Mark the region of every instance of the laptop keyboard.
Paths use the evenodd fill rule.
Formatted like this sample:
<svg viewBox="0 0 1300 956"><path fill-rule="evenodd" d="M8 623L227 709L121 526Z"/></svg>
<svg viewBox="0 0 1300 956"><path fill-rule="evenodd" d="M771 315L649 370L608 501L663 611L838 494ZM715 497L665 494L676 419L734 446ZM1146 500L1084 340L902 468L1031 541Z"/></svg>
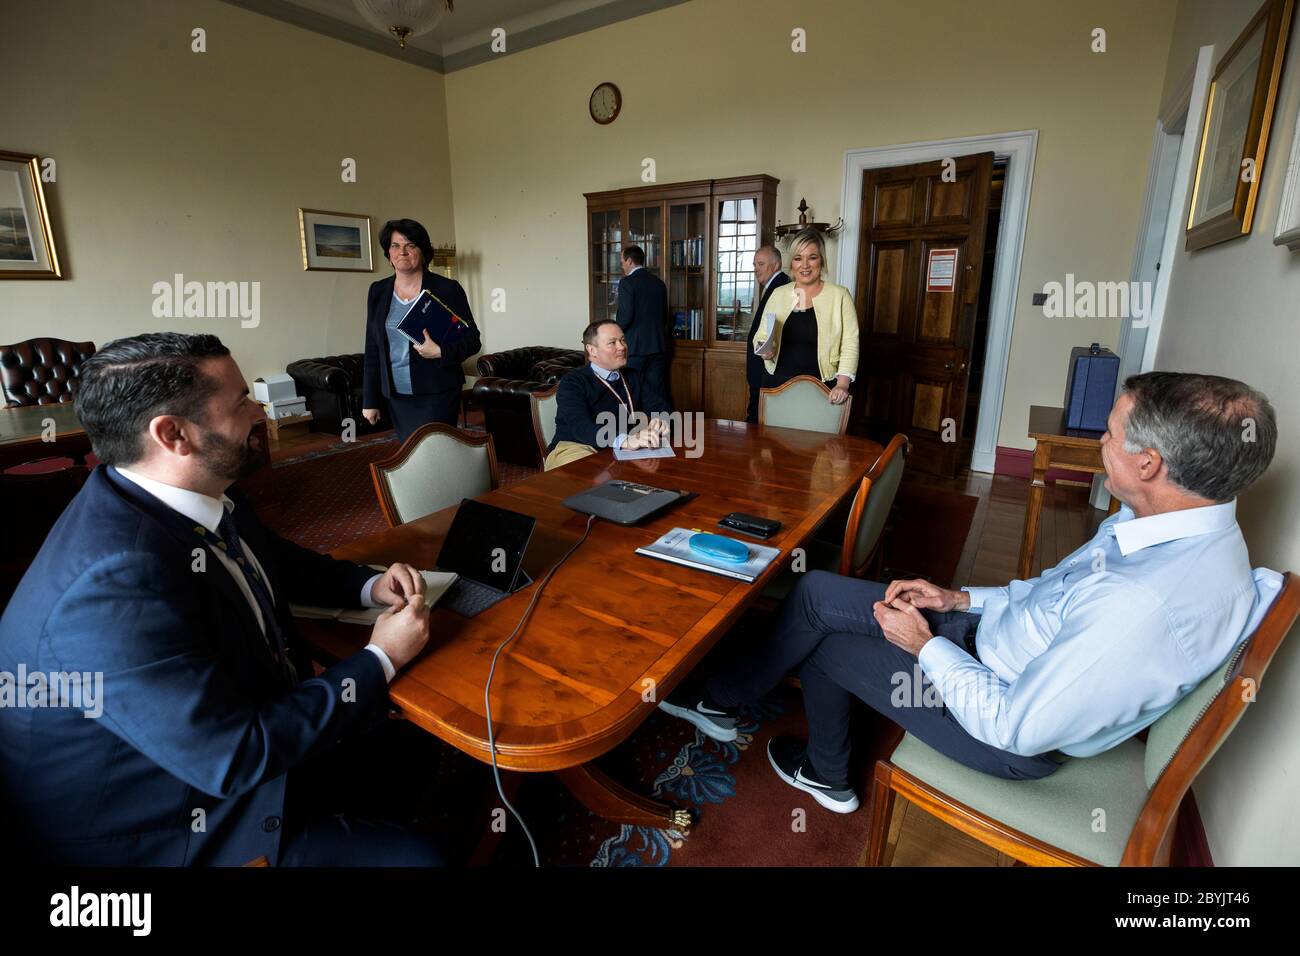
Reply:
<svg viewBox="0 0 1300 956"><path fill-rule="evenodd" d="M461 575L438 602L438 606L446 608L466 617L473 617L507 597L508 595L469 579Z"/></svg>

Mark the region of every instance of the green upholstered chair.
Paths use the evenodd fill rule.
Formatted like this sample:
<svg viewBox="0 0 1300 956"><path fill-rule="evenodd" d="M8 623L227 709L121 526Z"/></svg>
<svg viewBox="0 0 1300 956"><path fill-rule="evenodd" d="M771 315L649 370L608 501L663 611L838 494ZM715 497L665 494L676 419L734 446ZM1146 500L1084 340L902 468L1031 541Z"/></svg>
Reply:
<svg viewBox="0 0 1300 956"><path fill-rule="evenodd" d="M760 424L845 435L852 401L851 397L840 406L829 404L830 391L823 382L812 376L796 376L778 387L770 389L760 389L758 419Z"/></svg>
<svg viewBox="0 0 1300 956"><path fill-rule="evenodd" d="M392 528L497 488L499 483L498 468L491 436L467 433L442 423L429 423L416 430L392 457L369 465L382 512Z"/></svg>
<svg viewBox="0 0 1300 956"><path fill-rule="evenodd" d="M881 539L904 472L909 446L907 436L896 434L863 478L855 495L846 524L842 544L833 544L813 538L803 546L806 554L805 570L827 570L847 576L863 577L880 551ZM788 569L776 578L763 590L763 598L783 600L793 589L801 572Z"/></svg>
<svg viewBox="0 0 1300 956"><path fill-rule="evenodd" d="M1145 743L1136 737L1091 758L1071 758L1050 776L1036 780L1006 780L974 771L944 756L907 733L889 759L876 763L871 795L871 826L867 866L885 865L892 851L887 845L895 794L901 794L921 809L1018 861L1033 865L1169 866L1174 825L1182 800L1196 776L1222 744L1258 691L1264 671L1300 613L1300 587L1294 575L1259 569L1254 573L1260 598L1248 627L1250 635L1218 668L1149 728Z"/></svg>
<svg viewBox="0 0 1300 956"><path fill-rule="evenodd" d="M549 388L531 393L531 404L533 427L541 461L545 461L550 443L554 437L556 425L558 384Z"/></svg>

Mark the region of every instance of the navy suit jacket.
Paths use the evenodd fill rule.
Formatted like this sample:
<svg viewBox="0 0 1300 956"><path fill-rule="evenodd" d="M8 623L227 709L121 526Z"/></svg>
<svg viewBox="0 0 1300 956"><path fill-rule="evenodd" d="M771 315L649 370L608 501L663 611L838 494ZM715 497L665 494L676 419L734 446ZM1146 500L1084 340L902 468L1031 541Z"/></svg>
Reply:
<svg viewBox="0 0 1300 956"><path fill-rule="evenodd" d="M422 287L430 291L468 325L465 331L442 346L444 352L438 359L425 359L407 342L410 360L411 394L420 395L459 391L464 385L463 362L482 349L480 333L475 322L463 287L456 281L426 270L422 274ZM380 395L388 399L394 392L386 324L395 286L395 275L372 283L368 295L363 381L363 407L380 408Z"/></svg>
<svg viewBox="0 0 1300 956"><path fill-rule="evenodd" d="M42 862L94 865L240 865L263 855L276 863L284 827L286 771L351 732L370 728L387 716L387 685L376 655L362 650L313 678L286 604L359 607L361 588L375 571L302 549L265 529L243 497L233 490L235 529L265 570L276 600L276 612L301 680L287 689L247 600L224 565L209 551L200 564L194 550L207 548L187 519L105 466L99 466L57 522L0 619L0 671L102 673L102 716L88 719L80 709L0 707L0 828L8 845L24 841Z"/></svg>
<svg viewBox="0 0 1300 956"><path fill-rule="evenodd" d="M624 331L629 357L663 353L669 350L668 309L666 285L654 273L643 267L619 280L616 321Z"/></svg>
<svg viewBox="0 0 1300 956"><path fill-rule="evenodd" d="M566 373L560 381L556 395L556 424L554 436L549 448L553 449L559 441L572 441L598 448L610 444L598 442L600 427L596 417L603 412L618 416L620 402L598 379L590 364ZM644 383L638 373L625 367L618 374L625 380L636 411L650 414L668 411L667 399L652 386ZM622 383L615 382L611 385L618 396L624 396ZM609 436L611 440L617 437L616 433Z"/></svg>
<svg viewBox="0 0 1300 956"><path fill-rule="evenodd" d="M746 360L747 381L752 394L756 394L756 391L761 385L765 368L763 359L754 354L753 345L756 333L762 324L763 309L775 289L792 281L784 271L778 271L762 294L758 304L754 311L748 337Z"/></svg>

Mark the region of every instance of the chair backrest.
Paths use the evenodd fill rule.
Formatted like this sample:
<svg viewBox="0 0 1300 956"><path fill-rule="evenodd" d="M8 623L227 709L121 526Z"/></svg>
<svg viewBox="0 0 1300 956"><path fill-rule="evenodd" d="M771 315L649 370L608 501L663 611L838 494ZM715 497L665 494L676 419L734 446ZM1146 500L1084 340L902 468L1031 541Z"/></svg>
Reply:
<svg viewBox="0 0 1300 956"><path fill-rule="evenodd" d="M778 387L770 389L760 389L758 419L760 424L845 435L848 424L851 405L851 397L841 405L831 405L828 399L831 392L822 381L812 376L796 376Z"/></svg>
<svg viewBox="0 0 1300 956"><path fill-rule="evenodd" d="M63 403L73 401L80 365L97 350L93 342L77 343L54 338L34 338L12 345L0 345L0 390L3 394L4 404L9 407Z"/></svg>
<svg viewBox="0 0 1300 956"><path fill-rule="evenodd" d="M547 456L550 443L554 437L556 426L558 385L541 391L533 392L531 396L531 411L534 433L540 457L544 461Z"/></svg>
<svg viewBox="0 0 1300 956"><path fill-rule="evenodd" d="M442 423L429 423L416 430L392 457L371 464L371 473L381 509L390 526L406 523L460 502L462 498L479 496L499 486L498 468L491 436L467 433Z"/></svg>
<svg viewBox="0 0 1300 956"><path fill-rule="evenodd" d="M0 550L0 610L5 606L31 562L39 551L49 531L81 488L90 473L86 467L74 465L54 470L19 474L0 471L0 500L21 503L6 513L4 543Z"/></svg>
<svg viewBox="0 0 1300 956"><path fill-rule="evenodd" d="M841 553L840 574L848 576L861 576L879 542L903 476L909 445L907 437L901 433L895 435L863 478L854 499L847 523Z"/></svg>
<svg viewBox="0 0 1300 956"><path fill-rule="evenodd" d="M1248 703L1256 698L1266 669L1300 613L1300 583L1293 572L1282 575L1260 568L1255 573L1259 602L1252 617L1251 633L1220 667L1151 726L1147 736L1144 772L1150 793L1130 836L1120 865L1161 865L1168 862L1176 813L1187 790L1239 721Z"/></svg>

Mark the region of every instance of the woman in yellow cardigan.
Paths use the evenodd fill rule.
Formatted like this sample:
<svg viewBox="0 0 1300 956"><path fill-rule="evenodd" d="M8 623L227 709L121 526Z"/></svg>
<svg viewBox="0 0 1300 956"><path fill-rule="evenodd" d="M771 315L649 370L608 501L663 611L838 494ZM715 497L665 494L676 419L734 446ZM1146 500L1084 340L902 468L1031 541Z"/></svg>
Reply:
<svg viewBox="0 0 1300 956"><path fill-rule="evenodd" d="M849 399L849 388L857 373L858 357L858 325L855 307L847 289L825 280L825 248L821 233L809 227L796 235L791 246L790 272L793 282L776 288L770 295L762 316L755 317L760 327L754 338L754 352L765 357L764 388L773 388L798 375L813 375L831 387L830 403L838 405ZM767 335L767 317L775 316L773 330Z"/></svg>

